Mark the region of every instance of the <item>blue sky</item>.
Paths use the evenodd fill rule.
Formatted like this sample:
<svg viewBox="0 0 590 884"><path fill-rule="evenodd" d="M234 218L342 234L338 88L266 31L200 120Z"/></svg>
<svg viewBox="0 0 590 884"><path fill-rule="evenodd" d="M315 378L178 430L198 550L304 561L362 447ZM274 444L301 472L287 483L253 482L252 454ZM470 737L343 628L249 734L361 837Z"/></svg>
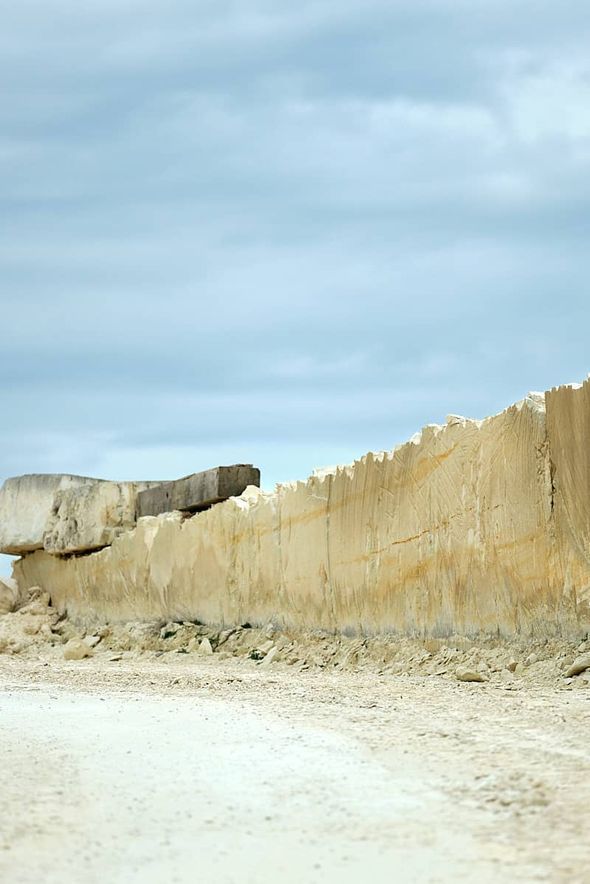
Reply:
<svg viewBox="0 0 590 884"><path fill-rule="evenodd" d="M0 478L27 472L72 472L119 479L170 478L220 463L251 460L261 467L264 484L304 477L315 467L350 460L370 449L390 448L427 422L441 421L448 412L484 417L535 389L584 378L589 370L590 24L587 2L520 2L516 0L317 0L313 2L94 0L21 0L4 7L0 35L0 199L0 296L2 303Z"/></svg>

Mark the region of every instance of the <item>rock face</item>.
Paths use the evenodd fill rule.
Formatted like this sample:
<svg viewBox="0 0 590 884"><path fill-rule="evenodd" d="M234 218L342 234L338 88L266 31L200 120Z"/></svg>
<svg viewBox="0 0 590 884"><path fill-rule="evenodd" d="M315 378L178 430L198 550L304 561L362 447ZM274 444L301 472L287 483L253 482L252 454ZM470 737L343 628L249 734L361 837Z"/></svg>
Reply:
<svg viewBox="0 0 590 884"><path fill-rule="evenodd" d="M153 516L168 512L179 511L198 511L234 496L240 496L249 485L258 487L260 483L260 471L252 465L239 464L230 466L222 466L188 476L172 482L162 483L139 493L137 502L138 516Z"/></svg>
<svg viewBox="0 0 590 884"><path fill-rule="evenodd" d="M81 621L134 619L193 620L224 625L273 622L280 626L368 633L393 632L432 637L463 634L579 636L590 629L590 381L581 386L556 388L546 395L534 394L484 422L452 416L444 426L430 425L408 443L387 453L369 454L353 464L318 473L305 482L279 486L273 494L255 488L188 519L177 513L139 519L136 529L118 536L110 547L86 557L63 560L37 551L16 564L15 573L22 588L38 584L49 591L55 606Z"/></svg>
<svg viewBox="0 0 590 884"><path fill-rule="evenodd" d="M31 474L7 479L0 490L0 552L15 555L21 555L43 548L43 539L48 520L52 513L57 495L62 491L83 486L98 481L90 478L72 475L45 475Z"/></svg>
<svg viewBox="0 0 590 884"><path fill-rule="evenodd" d="M59 555L92 551L110 545L119 534L133 528L136 523L136 505L138 492L150 486L150 483L119 483L103 481L96 481L82 486L61 490L55 494L53 506L43 536L43 546L47 552Z"/></svg>

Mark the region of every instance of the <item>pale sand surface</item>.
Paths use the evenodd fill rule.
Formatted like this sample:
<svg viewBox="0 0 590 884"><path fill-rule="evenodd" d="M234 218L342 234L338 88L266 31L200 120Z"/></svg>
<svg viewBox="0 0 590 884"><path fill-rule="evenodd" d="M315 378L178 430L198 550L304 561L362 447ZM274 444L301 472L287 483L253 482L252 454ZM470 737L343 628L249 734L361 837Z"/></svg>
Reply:
<svg viewBox="0 0 590 884"><path fill-rule="evenodd" d="M370 672L297 671L287 666L260 668L252 660L173 654L157 657L143 653L113 662L107 654L72 663L42 653L36 658L0 655L0 880L5 884L20 882L241 882L433 882L590 881L590 691L581 684L466 684L438 678Z"/></svg>

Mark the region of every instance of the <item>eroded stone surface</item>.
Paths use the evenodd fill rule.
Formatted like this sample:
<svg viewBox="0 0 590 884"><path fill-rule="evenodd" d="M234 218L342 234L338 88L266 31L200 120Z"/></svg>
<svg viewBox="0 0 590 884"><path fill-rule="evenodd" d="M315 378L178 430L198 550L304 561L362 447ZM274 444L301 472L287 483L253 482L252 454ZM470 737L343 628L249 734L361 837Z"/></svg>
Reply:
<svg viewBox="0 0 590 884"><path fill-rule="evenodd" d="M97 479L65 474L32 474L6 479L0 490L0 552L15 555L21 555L43 548L43 536L57 496L62 491L94 483Z"/></svg>
<svg viewBox="0 0 590 884"><path fill-rule="evenodd" d="M59 555L96 550L108 545L119 534L134 527L136 520L136 501L138 492L160 483L119 483L87 477L57 474L28 475L6 480L0 491L0 552L21 555L40 549Z"/></svg>
<svg viewBox="0 0 590 884"><path fill-rule="evenodd" d="M115 538L124 531L130 530L136 525L136 506L138 492L156 483L119 483L104 481L98 481L79 487L67 488L56 493L51 513L47 521L43 539L44 550L54 554L63 555L100 549L112 543Z"/></svg>
<svg viewBox="0 0 590 884"><path fill-rule="evenodd" d="M231 467L220 467L173 482L118 482L68 475L29 475L7 480L0 490L0 552L22 555L41 549L55 555L65 555L98 550L111 544L116 537L135 526L140 498L143 512L150 511L195 510L243 492L248 484L259 484L260 472L250 465L236 465Z"/></svg>
<svg viewBox="0 0 590 884"><path fill-rule="evenodd" d="M394 632L433 637L457 634L579 635L590 628L589 469L590 384L580 386L557 388L545 397L538 393L482 422L454 416L445 426L430 425L408 443L386 453L369 454L350 466L324 471L303 482L280 486L274 494L250 488L242 495L186 520L178 513L140 519L136 529L115 539L111 547L84 558L63 561L37 551L14 566L19 582L25 587L37 582L51 592L55 606L82 620L180 619L232 625L248 622L351 632Z"/></svg>
<svg viewBox="0 0 590 884"><path fill-rule="evenodd" d="M197 511L234 496L241 495L248 486L260 486L260 471L252 465L238 464L229 466L221 466L187 476L171 482L161 483L139 493L137 503L138 516L154 516L173 511Z"/></svg>
<svg viewBox="0 0 590 884"><path fill-rule="evenodd" d="M19 591L16 582L12 578L4 577L0 579L0 616L14 611L17 606L19 598Z"/></svg>
<svg viewBox="0 0 590 884"><path fill-rule="evenodd" d="M571 677L576 676L589 669L590 669L590 654L587 653L577 657L565 672L565 677Z"/></svg>

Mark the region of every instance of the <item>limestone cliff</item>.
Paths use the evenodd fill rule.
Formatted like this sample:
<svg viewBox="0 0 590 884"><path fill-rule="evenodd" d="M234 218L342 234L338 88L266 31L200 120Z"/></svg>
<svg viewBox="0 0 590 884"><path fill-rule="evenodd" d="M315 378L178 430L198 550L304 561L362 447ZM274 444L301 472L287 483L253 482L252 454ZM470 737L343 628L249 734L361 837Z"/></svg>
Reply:
<svg viewBox="0 0 590 884"><path fill-rule="evenodd" d="M15 574L21 586L39 585L50 591L55 606L80 619L199 619L209 623L274 622L286 626L369 633L391 631L419 635L534 633L576 635L590 630L590 385L588 381L582 386L556 388L547 394L533 394L502 413L482 421L451 417L444 426L430 425L408 443L386 453L368 455L349 466L324 471L303 482L278 487L274 494L253 489L188 519L177 513L139 519L136 529L118 536L110 547L85 557L59 559L38 550L16 563Z"/></svg>

